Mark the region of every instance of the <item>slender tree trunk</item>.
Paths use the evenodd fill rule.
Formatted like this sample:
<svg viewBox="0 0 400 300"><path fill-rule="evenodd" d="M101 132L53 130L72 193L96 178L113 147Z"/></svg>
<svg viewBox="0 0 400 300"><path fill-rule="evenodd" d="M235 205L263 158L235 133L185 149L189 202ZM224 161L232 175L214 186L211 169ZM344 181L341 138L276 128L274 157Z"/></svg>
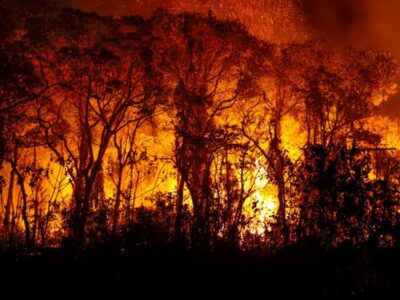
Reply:
<svg viewBox="0 0 400 300"><path fill-rule="evenodd" d="M178 247L181 247L183 241L182 240L182 228L183 207L184 187L184 180L181 175L178 179L177 197L176 204L176 210L175 231L175 242Z"/></svg>
<svg viewBox="0 0 400 300"><path fill-rule="evenodd" d="M92 193L95 182L99 175L102 169L101 160L98 160L94 166L91 173L90 177L85 178L84 194L82 200L81 212L77 220L76 237L75 235L76 245L78 248L82 248L84 244L86 229L87 220L90 209L90 205L92 198Z"/></svg>
<svg viewBox="0 0 400 300"><path fill-rule="evenodd" d="M85 182L85 178L78 170L78 174L74 183L74 194L71 219L70 222L70 237L72 241L74 247L78 247L79 244L77 236L79 235L79 222L81 216L82 204L83 204L85 195L84 196Z"/></svg>
<svg viewBox="0 0 400 300"><path fill-rule="evenodd" d="M131 222L131 196L128 200L127 203L126 214L125 218L127 219L125 220L128 226L128 230L130 230ZM130 176L129 183L128 187L130 191L130 193L132 192L133 184L133 167L131 163L129 166L129 172Z"/></svg>
<svg viewBox="0 0 400 300"><path fill-rule="evenodd" d="M114 208L113 224L112 231L113 235L115 236L119 228L120 211L121 193L122 180L123 168L120 163L118 173L118 179L116 190L116 196Z"/></svg>
<svg viewBox="0 0 400 300"><path fill-rule="evenodd" d="M17 170L15 170L15 172L17 176L17 181L20 187L22 196L22 206L21 213L24 225L25 233L25 244L28 249L32 249L33 248L33 244L31 238L31 233L28 212L27 194L25 188L24 179L21 173Z"/></svg>
<svg viewBox="0 0 400 300"><path fill-rule="evenodd" d="M25 230L25 243L29 250L33 248L33 244L31 239L30 226L28 217L27 196L25 189L24 184L23 178L18 180L19 182L21 187L22 193L23 206L22 207L22 216L24 224Z"/></svg>
<svg viewBox="0 0 400 300"><path fill-rule="evenodd" d="M190 165L188 179L189 177L189 190L192 198L194 213L194 220L192 228L192 237L194 246L202 250L208 251L210 244L210 225L211 193L210 167L208 160L208 154L205 150L202 154L201 150L194 152L199 155L194 156Z"/></svg>
<svg viewBox="0 0 400 300"><path fill-rule="evenodd" d="M74 241L74 245L77 249L81 249L82 248L84 244L86 224L90 205L90 201L91 191L92 185L89 180L86 180L85 188L84 189L84 193L81 199L82 202L79 211L75 213L74 228L74 237L73 235Z"/></svg>
<svg viewBox="0 0 400 300"><path fill-rule="evenodd" d="M30 227L28 213L28 203L27 194L25 188L24 176L22 174L18 169L18 146L15 146L14 149L13 158L9 161L13 172L14 172L17 177L17 183L19 186L21 191L22 197L22 204L21 213L24 225L25 232L25 244L28 249L32 249L33 248L33 244L32 244Z"/></svg>
<svg viewBox="0 0 400 300"><path fill-rule="evenodd" d="M140 177L140 171L137 171L137 175L135 183L133 198L131 212L130 218L131 222L135 220L135 210L137 195L138 188Z"/></svg>
<svg viewBox="0 0 400 300"><path fill-rule="evenodd" d="M229 242L233 247L237 247L238 237L238 224L240 217L237 218L237 215L241 216L241 209L242 209L240 196L239 189L239 183L237 179L236 171L229 162L228 156L228 152L226 149L225 154L225 189L227 192L227 206L224 212L222 212L225 216L224 224L226 224L227 232L227 237Z"/></svg>
<svg viewBox="0 0 400 300"><path fill-rule="evenodd" d="M279 205L278 214L281 226L282 226L282 230L284 241L284 245L287 245L289 241L289 235L287 222L286 213L286 202L285 183L282 177L278 181L278 195Z"/></svg>
<svg viewBox="0 0 400 300"><path fill-rule="evenodd" d="M284 155L282 151L281 142L282 134L281 127L282 117L280 113L279 113L276 118L274 125L274 136L271 142L272 150L275 154L276 162L276 170L275 175L278 188L278 200L279 204L278 211L278 216L279 222L281 226L284 240L284 245L287 245L289 241L289 230L287 225L286 210L286 202L285 179L285 170L286 164Z"/></svg>
<svg viewBox="0 0 400 300"><path fill-rule="evenodd" d="M34 216L32 230L32 234L31 238L33 247L35 247L36 239L37 235L37 231L39 219L39 200L38 198L39 178L36 178L36 182L35 182L33 187L34 189ZM37 170L37 157L36 146L34 146L34 167L35 173Z"/></svg>
<svg viewBox="0 0 400 300"><path fill-rule="evenodd" d="M79 176L76 183L75 189L75 205L73 214L72 225L72 237L74 246L78 249L83 248L85 235L87 219L90 209L92 191L95 181L102 169L102 157L99 157L92 169L90 176Z"/></svg>
<svg viewBox="0 0 400 300"><path fill-rule="evenodd" d="M11 212L13 205L13 195L14 189L15 173L13 169L10 172L10 177L8 190L7 199L5 210L4 227L4 238L8 240L12 240L11 239L10 233L11 234L9 226L10 226Z"/></svg>
<svg viewBox="0 0 400 300"><path fill-rule="evenodd" d="M35 197L34 204L34 217L32 229L32 244L35 248L36 243L37 233L37 231L39 224L38 225L39 219L39 203L38 198Z"/></svg>

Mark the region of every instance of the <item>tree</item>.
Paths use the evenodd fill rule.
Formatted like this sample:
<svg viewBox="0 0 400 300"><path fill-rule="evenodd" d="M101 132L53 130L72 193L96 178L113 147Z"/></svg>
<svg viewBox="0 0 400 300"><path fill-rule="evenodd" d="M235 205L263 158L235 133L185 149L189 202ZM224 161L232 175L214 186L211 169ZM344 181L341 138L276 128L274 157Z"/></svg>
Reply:
<svg viewBox="0 0 400 300"><path fill-rule="evenodd" d="M98 196L93 193L93 188L102 172L105 154L113 136L127 126L151 115L155 108L151 101L156 91L150 84L155 78L151 69L146 66L146 41L132 33L119 30L117 24L103 20L95 16L66 11L59 18L69 18L75 21L75 27L65 34L72 39L66 43L61 39L54 44L54 55L46 67L47 79L62 83L52 90L52 94L37 110L38 121L45 133L48 147L55 153L59 161L68 171L74 191L73 209L71 219L71 235L77 248L83 245L86 225L92 198ZM99 29L97 37L92 35L92 30L95 26ZM55 30L64 30L62 21ZM46 61L46 57L40 56L39 60Z"/></svg>
<svg viewBox="0 0 400 300"><path fill-rule="evenodd" d="M158 66L164 74L166 85L172 92L170 102L175 119L176 145L176 162L177 168L190 193L193 205L194 219L192 234L192 242L202 247L208 248L210 233L210 209L213 201L211 187L210 169L213 159L213 153L221 147L216 128L215 120L217 116L234 105L236 101L247 94L251 87L250 69L253 50L258 44L239 24L232 22L221 22L210 16L206 18L195 15L182 15L174 16L160 10L152 18L153 33L157 38L154 51L158 54ZM180 186L177 207L181 207L183 182Z"/></svg>
<svg viewBox="0 0 400 300"><path fill-rule="evenodd" d="M335 53L326 49L324 44L310 44L303 51L307 54L301 59L306 67L303 76L303 82L299 85L298 94L303 106L303 118L308 137L308 144L318 144L324 147L329 147L334 144L341 144L349 142L356 142L358 132L363 132L363 125L373 112L374 107L385 99L385 93L390 89L397 72L396 64L388 54L374 51L358 52L348 49Z"/></svg>
<svg viewBox="0 0 400 300"><path fill-rule="evenodd" d="M296 94L300 74L304 71L296 56L299 50L299 46L295 44L290 44L272 47L268 46L263 57L263 70L259 78L261 90L257 101L242 110L241 131L244 137L250 141L256 148L265 164L269 178L278 188L278 193L277 195L279 204L277 214L278 228L281 230L285 246L289 241L289 229L287 223L287 200L286 191L292 163L287 155L287 151L282 144L282 125L283 119L294 112L299 107L299 101Z"/></svg>
<svg viewBox="0 0 400 300"><path fill-rule="evenodd" d="M2 71L0 77L0 169L2 169L4 158L10 164L11 170L9 180L9 186L7 200L4 206L5 210L3 226L4 232L8 239L12 239L12 232L9 231L10 220L14 203L13 191L15 179L20 187L23 198L23 219L25 226L25 242L28 247L32 247L27 209L27 194L25 190L24 172L19 169L19 159L20 149L24 147L23 136L29 129L30 124L24 120L29 117L29 106L38 100L51 87L42 80L41 73L37 71L31 57L31 52L28 44L24 39L23 29L27 18L37 13L39 8L33 4L31 12L23 4L18 12L12 6L12 4L7 1L1 9L1 16L7 10L7 17L1 19L5 21L2 25L1 31L4 35L1 40L0 45L0 63L2 66Z"/></svg>
<svg viewBox="0 0 400 300"><path fill-rule="evenodd" d="M348 49L340 53L330 53L322 48L313 48L311 55L314 59L307 58L311 64L307 66L303 84L298 91L302 100L303 110L302 114L308 137L300 170L303 174L297 174L303 188L302 199L300 207L300 231L304 229L304 224L308 224L304 234L299 232L299 236L307 235L318 230L326 231L329 241L335 243L341 240L362 238L359 229L365 225L359 218L368 216L366 205L375 205L369 194L371 186L381 186L378 182L371 182L368 178L372 163L369 151L379 151L380 135L364 129L368 117L372 115L375 106L384 98L383 94L390 89L396 72L396 67L392 59L384 53L374 52L355 52Z"/></svg>

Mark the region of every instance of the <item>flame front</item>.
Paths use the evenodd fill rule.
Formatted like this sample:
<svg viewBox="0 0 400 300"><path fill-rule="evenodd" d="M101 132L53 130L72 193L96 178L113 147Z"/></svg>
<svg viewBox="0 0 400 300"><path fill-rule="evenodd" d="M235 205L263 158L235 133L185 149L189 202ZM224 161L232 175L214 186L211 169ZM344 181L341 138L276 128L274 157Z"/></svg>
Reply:
<svg viewBox="0 0 400 300"><path fill-rule="evenodd" d="M0 82L5 101L1 102L2 149L1 216L5 241L15 236L33 244L56 245L62 236L68 236L81 245L131 231L154 226L167 233L168 239L185 237L188 244L205 241L215 247L217 238L244 243L252 238L282 245L313 234L322 240L328 236L336 246L339 240L369 238L379 225L362 225L352 206L369 213L366 220L381 220L388 200L396 197L399 138L399 122L379 114L379 107L397 93L397 64L390 55L382 52L332 48L324 42L311 40L302 15L293 1L226 1L217 2L169 1L163 6L174 13L158 10L149 19L131 18L108 18L52 7L47 12L37 12L39 30L28 14L7 42L22 54L16 57L12 47L5 60L17 74ZM65 30L62 20L72 20L76 26ZM338 211L348 213L349 222L341 220ZM364 231L354 238L352 225ZM336 222L338 227L333 230L326 225ZM206 13L211 6L213 13Z"/></svg>

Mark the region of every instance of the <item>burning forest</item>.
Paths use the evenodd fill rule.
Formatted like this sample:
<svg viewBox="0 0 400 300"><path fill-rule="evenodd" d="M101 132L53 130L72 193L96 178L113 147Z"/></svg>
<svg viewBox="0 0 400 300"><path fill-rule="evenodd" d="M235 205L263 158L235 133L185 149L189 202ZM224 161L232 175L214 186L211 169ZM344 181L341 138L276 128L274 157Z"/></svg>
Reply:
<svg viewBox="0 0 400 300"><path fill-rule="evenodd" d="M363 295L367 293L392 291L398 279L400 236L400 129L395 110L399 77L396 56L385 50L366 48L358 40L354 46L348 42L355 34L345 26L361 9L351 6L342 11L346 1L339 1L336 11L324 0L314 7L311 1L280 0L240 1L100 1L95 3L2 0L0 6L0 242L1 264L14 275L3 274L8 281L22 271L32 274L33 269L57 261L65 272L61 277L67 279L80 272L93 279L99 267L103 282L129 281L146 282L143 278L166 267L173 269L179 266L174 278L197 277L198 285L187 280L186 286L215 288L216 282L230 284L242 280L246 285L298 287L294 292L311 290L319 295ZM334 18L341 21L338 31L347 29L348 35L332 34ZM143 273L131 274L121 261L126 260ZM112 257L114 270L102 269L105 257ZM177 284L158 274L155 280L168 286ZM325 19L318 33L311 21ZM252 270L250 278L239 274L245 270ZM138 260L151 261L151 268ZM307 286L307 280L314 280L314 287ZM43 279L52 276L42 271ZM76 267L66 268L70 261Z"/></svg>

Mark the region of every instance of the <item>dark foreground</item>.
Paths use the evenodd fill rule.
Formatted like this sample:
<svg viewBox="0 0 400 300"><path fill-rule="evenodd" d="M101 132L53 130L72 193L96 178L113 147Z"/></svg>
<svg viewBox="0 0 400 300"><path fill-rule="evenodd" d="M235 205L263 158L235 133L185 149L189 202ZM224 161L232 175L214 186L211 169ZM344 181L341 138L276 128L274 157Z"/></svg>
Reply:
<svg viewBox="0 0 400 300"><path fill-rule="evenodd" d="M25 293L32 296L53 296L57 299L65 296L84 295L92 296L109 294L122 296L126 299L142 299L161 294L165 298L172 296L184 296L190 299L196 296L202 296L246 294L260 294L256 297L268 299L271 295L288 296L362 297L367 296L382 297L388 295L400 295L398 288L400 284L400 250L368 250L340 249L328 252L306 247L291 249L268 255L235 253L226 254L218 253L198 255L159 247L126 251L116 250L109 247L101 247L94 249L88 249L79 254L60 250L49 249L38 253L3 253L0 257L2 291L12 291L16 294Z"/></svg>

